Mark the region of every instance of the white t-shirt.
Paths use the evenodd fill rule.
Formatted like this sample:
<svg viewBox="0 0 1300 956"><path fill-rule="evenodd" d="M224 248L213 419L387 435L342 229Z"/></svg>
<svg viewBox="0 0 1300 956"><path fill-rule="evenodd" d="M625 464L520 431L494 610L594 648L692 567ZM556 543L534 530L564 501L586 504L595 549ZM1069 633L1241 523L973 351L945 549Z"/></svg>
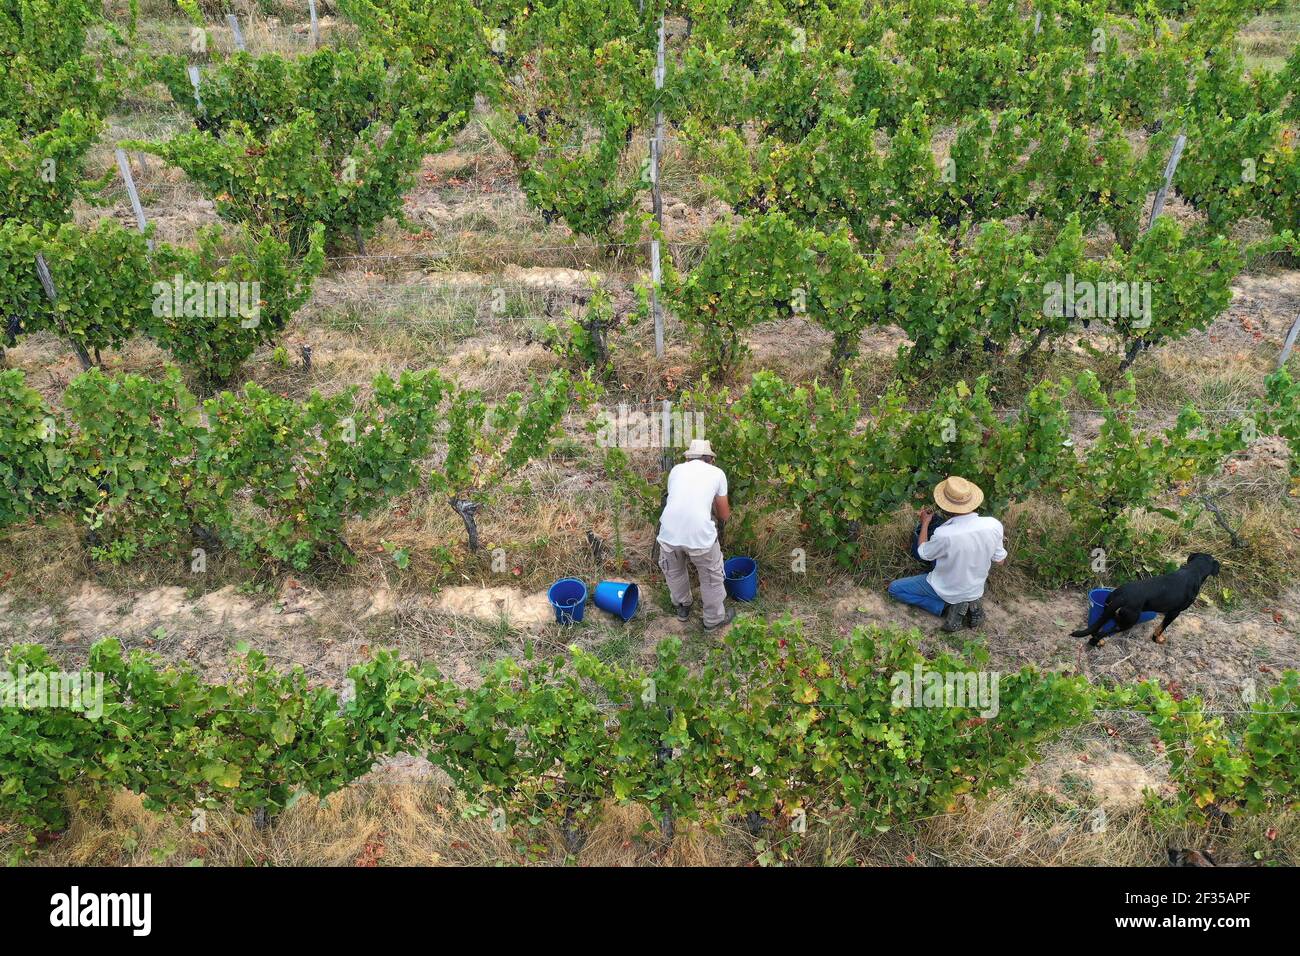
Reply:
<svg viewBox="0 0 1300 956"><path fill-rule="evenodd" d="M1008 556L1003 545L1004 530L1001 522L994 518L975 514L952 516L941 526L933 531L929 540L918 546L917 552L923 560L936 562L935 568L927 576L928 583L945 602L952 604L976 600L982 597L992 561L1002 561Z"/></svg>
<svg viewBox="0 0 1300 956"><path fill-rule="evenodd" d="M717 531L712 519L712 506L715 497L726 496L728 492L727 477L721 469L700 459L693 459L677 465L671 470L668 480L668 500L661 517L658 541L669 546L696 549L709 548L717 540Z"/></svg>

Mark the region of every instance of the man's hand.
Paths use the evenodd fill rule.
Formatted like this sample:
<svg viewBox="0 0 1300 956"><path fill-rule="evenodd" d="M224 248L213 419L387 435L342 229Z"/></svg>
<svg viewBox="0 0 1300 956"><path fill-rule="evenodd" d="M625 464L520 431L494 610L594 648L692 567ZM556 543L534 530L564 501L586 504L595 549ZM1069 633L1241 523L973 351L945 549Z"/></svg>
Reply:
<svg viewBox="0 0 1300 956"><path fill-rule="evenodd" d="M933 509L927 506L919 509L918 514L920 525L917 542L918 546L928 543L929 539L929 526L933 516Z"/></svg>

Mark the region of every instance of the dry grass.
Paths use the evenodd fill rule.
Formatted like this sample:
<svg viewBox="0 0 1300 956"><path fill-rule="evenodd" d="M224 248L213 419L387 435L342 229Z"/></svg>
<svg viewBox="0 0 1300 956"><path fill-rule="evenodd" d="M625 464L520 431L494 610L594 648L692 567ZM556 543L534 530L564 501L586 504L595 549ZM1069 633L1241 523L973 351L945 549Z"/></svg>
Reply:
<svg viewBox="0 0 1300 956"><path fill-rule="evenodd" d="M707 827L679 821L671 843L664 840L656 822L638 807L607 804L571 845L557 826L519 827L507 833L494 832L486 814L468 807L440 777L399 764L321 802L306 797L260 830L250 818L212 811L205 815L206 832L193 833L189 819L146 812L139 798L124 791L113 796L104 811L77 809L70 830L29 859L37 865L396 866L474 865L683 866L754 866L765 848L773 853L761 862L820 866L1163 865L1166 846L1212 850L1221 864L1293 863L1300 840L1300 817L1293 813L1269 820L1242 820L1232 827L1202 828L1160 824L1141 800L1113 803L1103 792L1079 783L1071 790L1035 779L1043 767L1076 762L1090 732L1054 744L1037 769L1011 789L904 828L863 836L843 814L811 818L804 837L766 828L754 835L738 819ZM13 853L18 834L0 832L0 853ZM1098 807L1108 808L1102 824Z"/></svg>
<svg viewBox="0 0 1300 956"><path fill-rule="evenodd" d="M1257 17L1245 26L1238 36L1238 47L1245 55L1247 63L1253 67L1273 71L1280 69L1294 48L1300 32L1300 5L1293 0L1284 0L1277 8Z"/></svg>

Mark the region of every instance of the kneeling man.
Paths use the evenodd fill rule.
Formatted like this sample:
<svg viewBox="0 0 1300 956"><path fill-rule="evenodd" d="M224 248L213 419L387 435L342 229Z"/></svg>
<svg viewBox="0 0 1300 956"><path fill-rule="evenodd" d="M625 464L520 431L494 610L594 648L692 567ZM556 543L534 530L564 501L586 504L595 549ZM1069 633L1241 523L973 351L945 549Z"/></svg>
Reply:
<svg viewBox="0 0 1300 956"><path fill-rule="evenodd" d="M978 627L985 617L981 599L992 562L1002 563L1006 558L1003 526L997 519L975 513L985 497L976 484L953 475L936 486L933 497L944 520L931 534L934 511L927 507L920 511L920 530L915 553L923 561L935 563L930 573L895 580L889 585L888 593L897 600L919 607L943 618L943 631L954 632L963 626Z"/></svg>

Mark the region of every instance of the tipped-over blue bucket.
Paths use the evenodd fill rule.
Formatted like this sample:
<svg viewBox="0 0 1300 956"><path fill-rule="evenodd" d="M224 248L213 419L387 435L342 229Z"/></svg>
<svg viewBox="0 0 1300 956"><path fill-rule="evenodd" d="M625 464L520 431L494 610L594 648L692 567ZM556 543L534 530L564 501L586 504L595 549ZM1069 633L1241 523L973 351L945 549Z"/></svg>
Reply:
<svg viewBox="0 0 1300 956"><path fill-rule="evenodd" d="M1089 591L1089 605L1088 626L1090 627L1102 616L1107 598L1114 589L1108 588L1096 588ZM1113 620L1098 632L1098 636L1103 636L1114 632L1118 624ZM1147 622L1155 619L1157 612L1151 611L1142 613L1139 618L1139 623Z"/></svg>
<svg viewBox="0 0 1300 956"><path fill-rule="evenodd" d="M639 590L637 585L633 583L602 581L597 584L594 596L597 607L603 610L616 615L626 622L634 616L639 604Z"/></svg>
<svg viewBox="0 0 1300 956"><path fill-rule="evenodd" d="M572 578L565 578L553 583L548 592L548 598L555 611L557 622L565 624L581 622L583 618L587 593L586 585L580 580Z"/></svg>
<svg viewBox="0 0 1300 956"><path fill-rule="evenodd" d="M724 562L725 587L728 594L734 599L744 601L751 601L756 598L758 587L758 564L754 559L747 557L734 557Z"/></svg>

